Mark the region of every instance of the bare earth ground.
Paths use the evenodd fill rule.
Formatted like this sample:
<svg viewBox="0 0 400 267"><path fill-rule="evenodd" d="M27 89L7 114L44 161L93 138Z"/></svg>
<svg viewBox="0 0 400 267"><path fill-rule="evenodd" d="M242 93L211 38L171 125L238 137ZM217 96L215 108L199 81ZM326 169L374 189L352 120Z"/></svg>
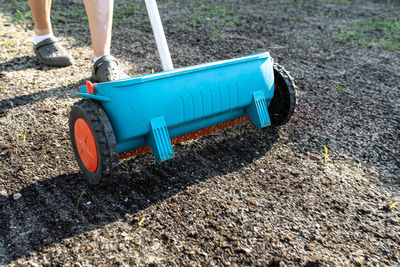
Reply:
<svg viewBox="0 0 400 267"><path fill-rule="evenodd" d="M160 1L159 5L175 65L180 67L267 51L290 71L298 86L298 105L291 121L283 127L258 131L249 123L175 146L176 158L157 166L150 154L120 162L120 168L109 188L90 186L80 173L72 153L68 130L69 108L76 100L69 97L90 77L91 52L88 28L82 3L78 1L53 1L53 20L57 35L76 59L75 66L59 69L42 66L33 55L29 9L23 2L0 0L1 9L0 28L0 265L18 266L61 265L88 266L156 266L241 266L245 265L258 266L400 266L400 207L393 204L400 201L400 56L397 36L387 41L387 29L399 27L399 1L348 1L324 0L302 1L277 0L271 1ZM116 1L113 52L121 61L123 69L133 76L162 70L143 2L137 1ZM325 164L325 146L329 149ZM23 196L14 201L15 193Z"/></svg>

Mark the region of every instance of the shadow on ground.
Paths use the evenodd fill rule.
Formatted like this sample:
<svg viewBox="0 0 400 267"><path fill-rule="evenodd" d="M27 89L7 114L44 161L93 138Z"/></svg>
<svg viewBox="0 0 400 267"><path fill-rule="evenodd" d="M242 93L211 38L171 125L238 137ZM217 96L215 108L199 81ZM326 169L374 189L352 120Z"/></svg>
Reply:
<svg viewBox="0 0 400 267"><path fill-rule="evenodd" d="M234 172L266 154L271 148L278 138L278 130L269 128L254 136L255 130L244 129L247 133L230 138L223 138L218 142L204 142L205 145L194 153L191 149L192 144L176 145L177 158L158 165L149 163L149 154L143 155L120 164L120 169L112 183L106 188L95 186L90 186L80 173L67 174L37 182L19 191L23 197L15 202L12 195L0 197L0 217L2 221L0 228L0 236L4 243L3 248L6 248L5 257L0 264L7 264L34 251L40 251L47 246L73 236L96 229L119 220L127 221L126 214L132 215L172 196L182 191L187 187L212 177ZM249 125L236 126L237 129L253 127ZM136 220L127 222L137 225ZM204 138L212 139L212 135Z"/></svg>
<svg viewBox="0 0 400 267"><path fill-rule="evenodd" d="M43 101L44 99L56 96L58 98L64 98L66 95L66 86L61 86L47 90L43 90L28 94L17 96L5 99L0 100L0 117L5 116L7 111L13 108L29 105L35 103L39 101ZM85 79L82 79L77 82L69 84L67 88L74 88L74 92L78 92L76 88L82 85L87 80L89 80L89 78Z"/></svg>
<svg viewBox="0 0 400 267"><path fill-rule="evenodd" d="M39 61L36 57L28 56L24 56L20 57L17 57L13 58L8 61L0 63L0 71L11 72L24 70L29 69L42 69L42 67Z"/></svg>

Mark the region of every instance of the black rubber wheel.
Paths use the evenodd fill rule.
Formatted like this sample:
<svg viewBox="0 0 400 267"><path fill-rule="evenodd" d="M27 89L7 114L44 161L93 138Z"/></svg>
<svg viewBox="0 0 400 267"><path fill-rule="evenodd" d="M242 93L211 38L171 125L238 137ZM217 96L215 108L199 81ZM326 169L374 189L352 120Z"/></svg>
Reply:
<svg viewBox="0 0 400 267"><path fill-rule="evenodd" d="M275 86L274 91L274 95L268 108L269 113L271 121L271 126L279 126L284 124L288 122L292 116L294 112L296 104L296 93L295 91L296 87L293 79L285 69L281 65L274 64L273 68L274 72Z"/></svg>
<svg viewBox="0 0 400 267"><path fill-rule="evenodd" d="M106 114L100 105L94 101L90 100L81 100L73 105L70 112L69 125L71 141L76 160L82 172L90 183L103 185L108 184L112 177L113 173L118 168L118 156L116 139L110 122Z"/></svg>

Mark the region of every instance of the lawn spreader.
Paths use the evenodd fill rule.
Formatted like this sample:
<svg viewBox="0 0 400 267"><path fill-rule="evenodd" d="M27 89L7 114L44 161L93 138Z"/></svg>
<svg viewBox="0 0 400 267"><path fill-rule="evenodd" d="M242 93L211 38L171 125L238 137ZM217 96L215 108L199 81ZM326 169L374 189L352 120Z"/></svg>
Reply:
<svg viewBox="0 0 400 267"><path fill-rule="evenodd" d="M69 119L70 135L75 156L80 168L91 184L105 184L110 180L118 165L118 159L127 158L151 151L158 163L174 157L173 144L199 137L246 121L251 120L257 129L285 124L293 114L295 107L295 86L293 80L283 67L274 64L273 60L267 52L217 62L182 68L174 70L155 0L146 0L146 4L164 70L161 72L104 83L94 84L88 81L85 86L80 87L80 92L72 96L83 98L72 106Z"/></svg>

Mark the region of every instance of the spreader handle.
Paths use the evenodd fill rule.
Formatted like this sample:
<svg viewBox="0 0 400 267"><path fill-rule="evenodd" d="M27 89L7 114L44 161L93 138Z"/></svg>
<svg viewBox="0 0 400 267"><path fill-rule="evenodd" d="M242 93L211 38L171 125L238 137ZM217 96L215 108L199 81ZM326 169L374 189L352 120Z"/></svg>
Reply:
<svg viewBox="0 0 400 267"><path fill-rule="evenodd" d="M147 10L151 23L156 42L157 46L160 56L164 71L170 70L174 69L167 43L163 28L158 9L157 5L155 0L145 0Z"/></svg>

